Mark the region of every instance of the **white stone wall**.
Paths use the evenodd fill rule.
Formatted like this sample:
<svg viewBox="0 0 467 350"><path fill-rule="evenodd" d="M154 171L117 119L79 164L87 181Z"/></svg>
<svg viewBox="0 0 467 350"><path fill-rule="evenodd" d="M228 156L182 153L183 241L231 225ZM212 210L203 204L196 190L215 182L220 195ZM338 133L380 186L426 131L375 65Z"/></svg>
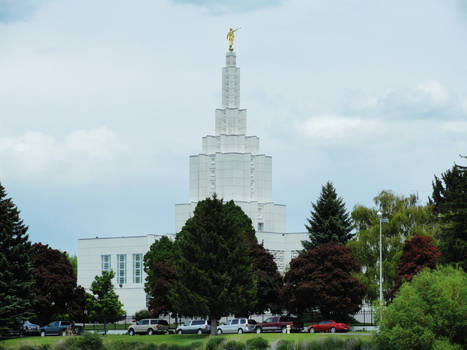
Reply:
<svg viewBox="0 0 467 350"><path fill-rule="evenodd" d="M119 297L127 314L131 316L136 312L146 308L146 294L144 290L144 283L146 276L143 269L142 282L137 284L133 283L133 267L132 254L141 254L144 256L154 241L161 238L161 235L151 235L103 238L96 238L82 239L78 240L78 251L77 255L78 265L78 284L89 290L90 286L96 275L102 275L101 255L111 255L111 268L115 273L117 270L117 254L127 254L127 260L126 267L127 274L126 278L127 282L120 287L117 282L115 277L113 281L115 290ZM272 253L278 266L279 271L283 273L287 270L290 260L297 255L297 251L302 250L301 241L307 239L308 233L285 233L257 232L256 235L259 243L263 243L265 248ZM252 210L256 203L237 203L246 211ZM184 204L186 211L191 210L194 206L194 202L192 205ZM168 235L172 240L175 235Z"/></svg>
<svg viewBox="0 0 467 350"><path fill-rule="evenodd" d="M97 275L101 275L102 271L101 255L110 255L111 268L117 275L117 255L121 254L126 255L126 283L119 285L115 275L113 282L115 290L124 306L127 315L132 315L139 310L146 309L146 295L144 291L144 283L146 276L143 269L141 283L133 283L133 254L140 254L144 255L149 249L151 245L154 241L163 236L157 235L144 235L140 236L82 239L78 240L78 252L77 256L78 266L78 279L77 283L89 291L91 284Z"/></svg>

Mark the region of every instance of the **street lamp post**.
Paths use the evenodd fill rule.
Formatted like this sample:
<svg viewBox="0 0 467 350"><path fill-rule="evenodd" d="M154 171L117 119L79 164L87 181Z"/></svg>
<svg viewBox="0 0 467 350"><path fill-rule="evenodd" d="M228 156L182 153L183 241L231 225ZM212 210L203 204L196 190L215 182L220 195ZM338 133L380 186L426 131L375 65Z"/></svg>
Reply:
<svg viewBox="0 0 467 350"><path fill-rule="evenodd" d="M379 293L380 305L383 305L383 301L382 282L382 222L387 223L389 219L383 218L382 217L382 212L378 210L377 214L379 221L380 232L379 239L379 289Z"/></svg>

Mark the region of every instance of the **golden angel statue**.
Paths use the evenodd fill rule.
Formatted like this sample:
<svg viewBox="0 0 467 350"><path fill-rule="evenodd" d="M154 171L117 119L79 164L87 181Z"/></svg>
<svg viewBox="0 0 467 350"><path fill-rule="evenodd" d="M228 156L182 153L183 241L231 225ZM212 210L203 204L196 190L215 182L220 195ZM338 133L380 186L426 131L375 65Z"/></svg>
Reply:
<svg viewBox="0 0 467 350"><path fill-rule="evenodd" d="M229 51L233 51L233 44L235 36L234 37L234 32L235 32L242 28L233 29L231 27L227 35L227 39L229 40Z"/></svg>

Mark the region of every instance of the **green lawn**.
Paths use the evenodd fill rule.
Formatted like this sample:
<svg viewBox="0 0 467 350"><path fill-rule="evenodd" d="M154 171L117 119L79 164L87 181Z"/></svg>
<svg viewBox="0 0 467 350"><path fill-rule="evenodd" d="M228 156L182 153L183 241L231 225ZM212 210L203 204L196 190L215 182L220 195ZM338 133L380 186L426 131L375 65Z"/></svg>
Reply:
<svg viewBox="0 0 467 350"><path fill-rule="evenodd" d="M139 335L132 337L125 335L108 335L104 337L104 343L121 342L151 342L156 344L169 343L175 343L181 345L188 344L197 341L207 342L209 335L155 335L151 336L145 335ZM265 338L270 343L279 339L295 340L296 341L315 340L326 337L338 337L341 339L358 337L364 340L369 339L369 336L358 334L316 334L298 333L292 334L270 333L262 333L261 337ZM34 345L51 344L62 341L65 337L55 336L48 336L46 337L36 337L20 338L1 341L0 345L5 345L7 349L15 349L21 345L28 344ZM238 334L222 335L226 338L244 342L251 338L258 337L256 333L237 335Z"/></svg>

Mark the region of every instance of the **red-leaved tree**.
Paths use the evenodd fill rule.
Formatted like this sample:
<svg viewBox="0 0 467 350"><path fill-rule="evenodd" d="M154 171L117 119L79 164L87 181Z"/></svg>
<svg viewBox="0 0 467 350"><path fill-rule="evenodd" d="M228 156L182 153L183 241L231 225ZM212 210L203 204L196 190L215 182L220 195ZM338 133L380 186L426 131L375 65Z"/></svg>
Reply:
<svg viewBox="0 0 467 350"><path fill-rule="evenodd" d="M284 277L284 286L281 291L281 299L289 312L300 315L306 310L318 308L324 318L333 318L337 321L344 319L349 315L355 314L360 308L366 289L352 274L360 270L360 265L353 257L350 248L332 243L327 243L306 251L291 261L289 270Z"/></svg>
<svg viewBox="0 0 467 350"><path fill-rule="evenodd" d="M435 267L437 262L441 255L438 249L432 242L431 237L424 237L416 234L409 240L405 241L402 255L399 261L397 274L394 287L390 293L391 297L394 297L397 292L404 281L411 281L414 276L426 267L433 268Z"/></svg>

